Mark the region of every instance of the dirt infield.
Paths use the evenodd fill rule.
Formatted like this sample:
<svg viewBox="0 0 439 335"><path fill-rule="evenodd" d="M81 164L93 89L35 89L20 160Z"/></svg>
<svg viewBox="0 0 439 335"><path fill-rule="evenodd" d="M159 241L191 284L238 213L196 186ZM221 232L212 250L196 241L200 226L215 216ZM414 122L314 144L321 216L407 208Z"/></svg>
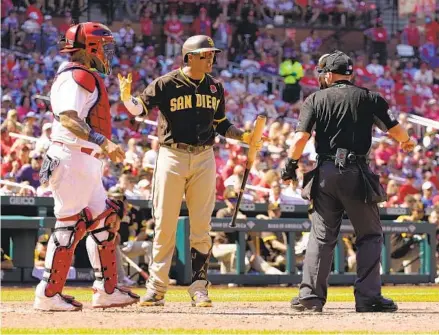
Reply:
<svg viewBox="0 0 439 335"><path fill-rule="evenodd" d="M33 310L30 302L8 302L2 304L0 310L2 317L2 328L35 328L39 329L58 328L87 328L108 329L112 328L175 329L236 330L254 331L258 330L283 331L323 331L388 332L408 333L421 332L439 332L439 303L399 303L399 312L386 314L370 313L362 314L354 312L353 303L340 303L336 302L328 303L322 314L302 313L295 312L290 309L288 303L282 302L243 302L215 303L214 308L191 308L190 303L174 302L167 303L165 307L146 307L131 306L123 309L93 310L88 303L82 312L46 313L38 313Z"/></svg>

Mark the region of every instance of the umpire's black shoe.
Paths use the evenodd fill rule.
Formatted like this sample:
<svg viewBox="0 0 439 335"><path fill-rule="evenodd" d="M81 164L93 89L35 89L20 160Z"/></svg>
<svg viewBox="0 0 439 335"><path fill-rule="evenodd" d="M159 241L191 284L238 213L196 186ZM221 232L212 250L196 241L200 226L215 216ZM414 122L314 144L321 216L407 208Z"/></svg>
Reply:
<svg viewBox="0 0 439 335"><path fill-rule="evenodd" d="M385 298L381 296L382 297L372 298L370 299L360 303L356 303L356 312L394 312L398 310L398 306L397 305L393 300Z"/></svg>
<svg viewBox="0 0 439 335"><path fill-rule="evenodd" d="M323 307L320 301L316 299L300 300L299 297L294 297L291 301L291 308L295 310L296 311L300 311L300 312L304 311L315 312L322 312Z"/></svg>

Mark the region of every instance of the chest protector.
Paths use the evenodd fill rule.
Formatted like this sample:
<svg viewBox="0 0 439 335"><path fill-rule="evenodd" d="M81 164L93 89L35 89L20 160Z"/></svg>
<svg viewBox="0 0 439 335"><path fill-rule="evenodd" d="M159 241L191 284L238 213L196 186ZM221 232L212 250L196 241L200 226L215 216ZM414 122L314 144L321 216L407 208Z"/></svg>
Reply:
<svg viewBox="0 0 439 335"><path fill-rule="evenodd" d="M69 63L63 70L58 73L58 75L63 72L72 71L72 76L76 83L92 94L97 87L98 93L98 98L88 112L88 116L86 120L87 124L95 131L103 135L108 139L111 139L111 120L110 106L107 92L104 81L100 76L98 72L90 70L89 68L77 63Z"/></svg>

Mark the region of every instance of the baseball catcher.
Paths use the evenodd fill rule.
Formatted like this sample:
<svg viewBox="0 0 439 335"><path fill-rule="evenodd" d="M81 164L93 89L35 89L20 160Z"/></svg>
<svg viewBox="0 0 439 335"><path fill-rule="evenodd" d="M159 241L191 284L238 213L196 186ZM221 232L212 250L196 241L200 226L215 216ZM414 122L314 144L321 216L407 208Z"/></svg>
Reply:
<svg viewBox="0 0 439 335"><path fill-rule="evenodd" d="M102 163L99 159L102 153L115 162L121 162L124 158L124 153L120 147L110 141L111 133L111 120L109 100L102 76L110 73L111 69L110 65L114 51L114 41L111 31L101 23L87 22L70 27L66 33L61 52L70 54L72 60L59 69L51 88L50 98L53 112L55 116L51 138L52 142L48 150L40 172L40 181L48 184L53 193L55 205L54 210L57 219L54 231L49 240L45 263L45 272L42 280L36 287L34 309L49 311L76 311L82 309L82 305L72 297L62 293L77 243L87 235L86 245L90 261L95 273L96 278L93 284L92 307L97 308L105 308L126 306L137 302L139 297L129 291L118 287L115 254L115 239L123 212L123 202L108 199L102 183Z"/></svg>

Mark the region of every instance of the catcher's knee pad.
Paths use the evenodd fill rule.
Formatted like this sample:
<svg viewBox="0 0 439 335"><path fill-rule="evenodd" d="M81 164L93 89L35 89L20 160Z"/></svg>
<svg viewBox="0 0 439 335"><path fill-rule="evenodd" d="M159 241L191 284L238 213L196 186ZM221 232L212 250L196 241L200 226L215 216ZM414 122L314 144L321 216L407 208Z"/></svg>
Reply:
<svg viewBox="0 0 439 335"><path fill-rule="evenodd" d="M93 221L91 212L86 206L79 214L57 220L60 221L77 221L73 226L55 228L52 234L52 240L55 245L55 248L50 268L45 268L45 273L43 280L47 282L45 290L45 295L48 297L52 297L58 293L61 294L63 287L64 287L68 272L71 265L74 253L78 243L86 234L89 229L92 229L95 224ZM71 233L67 245L62 245L55 234L60 231L67 231Z"/></svg>
<svg viewBox="0 0 439 335"><path fill-rule="evenodd" d="M191 248L192 268L192 283L198 280L207 280L207 273L209 261L209 258L211 254L211 248L207 254L204 254L200 252L194 248Z"/></svg>
<svg viewBox="0 0 439 335"><path fill-rule="evenodd" d="M106 293L111 294L114 292L117 284L117 273L115 249L116 247L115 243L116 235L120 226L120 221L123 216L124 210L122 201L115 201L111 199L106 199L107 209L95 219L104 219L104 225L102 228L96 229L89 233L98 246L98 251L101 267L102 268L94 268L96 280L103 280ZM101 240L97 237L98 232L108 231L108 236L105 240Z"/></svg>

